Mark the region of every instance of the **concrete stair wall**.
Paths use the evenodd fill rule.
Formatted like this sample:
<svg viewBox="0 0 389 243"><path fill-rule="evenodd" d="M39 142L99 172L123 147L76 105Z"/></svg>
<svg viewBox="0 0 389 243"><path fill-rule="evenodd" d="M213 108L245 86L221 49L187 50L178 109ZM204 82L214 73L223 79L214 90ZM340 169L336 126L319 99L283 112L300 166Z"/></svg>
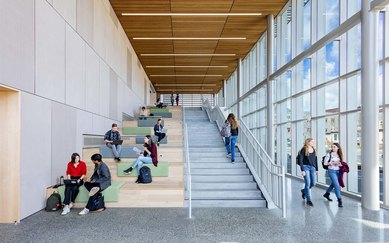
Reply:
<svg viewBox="0 0 389 243"><path fill-rule="evenodd" d="M192 207L266 207L266 203L239 151L235 148L236 154L235 163L231 164L231 159L226 157L227 153L218 129L215 122L210 122L205 112L198 108L185 108L185 119L188 127L189 137L189 153L191 169L192 185ZM186 200L189 196L187 190L186 192Z"/></svg>

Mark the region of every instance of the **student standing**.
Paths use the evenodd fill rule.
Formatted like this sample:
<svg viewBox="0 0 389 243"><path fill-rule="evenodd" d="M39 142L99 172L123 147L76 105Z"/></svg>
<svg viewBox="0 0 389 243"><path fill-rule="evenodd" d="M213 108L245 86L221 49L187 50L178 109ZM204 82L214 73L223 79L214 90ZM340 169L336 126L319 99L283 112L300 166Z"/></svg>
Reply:
<svg viewBox="0 0 389 243"><path fill-rule="evenodd" d="M232 113L230 113L227 119L230 124L231 128L230 129L231 131L230 142L231 161L234 165L235 161L235 146L237 141L238 135L238 131L239 125L237 120L234 114Z"/></svg>
<svg viewBox="0 0 389 243"><path fill-rule="evenodd" d="M306 202L308 206L313 206L311 198L311 193L310 189L315 186L316 180L316 176L318 172L317 159L317 152L315 146L315 141L311 138L306 138L303 148L299 152L299 163L302 174L304 178L305 186L301 191L303 198L306 198Z"/></svg>
<svg viewBox="0 0 389 243"><path fill-rule="evenodd" d="M231 131L231 125L228 120L230 116L228 116L223 125L220 134L221 132L221 136L224 137L225 146L227 151L227 157L230 158L231 158L231 147L230 143Z"/></svg>
<svg viewBox="0 0 389 243"><path fill-rule="evenodd" d="M170 99L171 101L171 105L174 106L174 96L172 93Z"/></svg>
<svg viewBox="0 0 389 243"><path fill-rule="evenodd" d="M330 198L330 194L333 189L335 189L335 194L337 198L338 202L338 207L343 207L341 195L341 190L339 182L340 167L342 166L343 157L343 153L339 143L333 143L331 147L331 151L328 152L325 157L324 161L324 165L328 165L328 174L331 180L331 183L325 194L323 196L329 201L334 201Z"/></svg>
<svg viewBox="0 0 389 243"><path fill-rule="evenodd" d="M179 103L179 94L177 94L175 100L176 100L176 104L178 107Z"/></svg>
<svg viewBox="0 0 389 243"><path fill-rule="evenodd" d="M65 185L65 191L64 206L63 211L60 215L65 215L69 213L71 208L72 208L76 198L79 192L79 187L83 185L83 178L86 176L87 170L85 162L81 161L80 159L80 155L77 153L73 153L71 156L71 161L67 163L67 168L66 175L67 179L73 179L77 180L77 184L71 185Z"/></svg>

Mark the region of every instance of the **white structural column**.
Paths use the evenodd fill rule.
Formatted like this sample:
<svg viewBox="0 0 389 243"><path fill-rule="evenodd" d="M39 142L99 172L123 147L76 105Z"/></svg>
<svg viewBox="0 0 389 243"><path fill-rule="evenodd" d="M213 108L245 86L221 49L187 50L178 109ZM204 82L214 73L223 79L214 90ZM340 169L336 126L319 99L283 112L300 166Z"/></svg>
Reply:
<svg viewBox="0 0 389 243"><path fill-rule="evenodd" d="M362 3L362 19L361 23L362 31L362 110L362 168L362 206L371 210L379 210L380 206L379 195L379 171L378 148L378 115L379 111L378 106L377 75L378 61L376 53L377 45L377 33L378 15L376 12L370 11L370 0L364 0Z"/></svg>
<svg viewBox="0 0 389 243"><path fill-rule="evenodd" d="M241 93L240 90L242 79L242 60L243 59L239 58L238 63L238 67L237 84L237 119L239 119L241 118L240 113L240 97Z"/></svg>
<svg viewBox="0 0 389 243"><path fill-rule="evenodd" d="M273 96L273 87L272 80L270 80L270 76L273 72L273 50L274 44L273 46L274 38L274 15L268 15L267 18L267 152L274 162L274 129L273 125L274 121L273 122L274 117Z"/></svg>
<svg viewBox="0 0 389 243"><path fill-rule="evenodd" d="M226 91L227 89L227 80L223 80L223 106L226 107L227 105L227 97L226 99L227 95Z"/></svg>

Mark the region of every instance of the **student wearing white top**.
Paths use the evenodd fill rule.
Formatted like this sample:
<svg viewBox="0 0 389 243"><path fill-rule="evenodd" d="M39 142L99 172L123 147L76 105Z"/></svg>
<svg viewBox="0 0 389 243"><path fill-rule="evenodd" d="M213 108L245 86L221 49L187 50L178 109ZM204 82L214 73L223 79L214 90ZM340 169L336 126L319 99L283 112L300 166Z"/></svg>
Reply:
<svg viewBox="0 0 389 243"><path fill-rule="evenodd" d="M341 189L339 183L339 167L343 165L341 163L343 160L343 153L339 143L333 143L331 149L327 154L324 160L324 165L328 165L328 174L331 180L331 184L324 195L323 196L329 201L334 201L330 198L330 194L333 189L335 189L335 194L338 200L338 207L343 207L342 202L341 193Z"/></svg>

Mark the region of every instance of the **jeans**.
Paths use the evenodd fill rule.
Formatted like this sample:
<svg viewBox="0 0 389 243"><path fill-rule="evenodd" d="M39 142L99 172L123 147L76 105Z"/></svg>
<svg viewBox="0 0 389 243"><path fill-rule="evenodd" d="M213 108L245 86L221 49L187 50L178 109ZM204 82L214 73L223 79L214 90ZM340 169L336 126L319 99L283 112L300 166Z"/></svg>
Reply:
<svg viewBox="0 0 389 243"><path fill-rule="evenodd" d="M142 155L140 156L139 156L137 160L134 161L131 167L134 169L136 167L137 167L138 175L139 177L140 173L140 169L143 165L144 164L152 164L152 158L150 157L146 157Z"/></svg>
<svg viewBox="0 0 389 243"><path fill-rule="evenodd" d="M158 136L158 142L159 142L164 138L166 137L166 133L155 133L155 136Z"/></svg>
<svg viewBox="0 0 389 243"><path fill-rule="evenodd" d="M63 202L65 205L69 205L71 201L73 203L74 203L77 196L79 192L79 187L83 185L83 181L81 179L80 184L74 185L66 185L65 188L65 197ZM78 179L81 177L71 177L71 179Z"/></svg>
<svg viewBox="0 0 389 243"><path fill-rule="evenodd" d="M237 139L238 136L231 136L230 139L230 146L231 156L231 160L235 160L235 147Z"/></svg>
<svg viewBox="0 0 389 243"><path fill-rule="evenodd" d="M327 193L330 193L334 188L337 199L341 199L341 189L340 187L338 177L339 179L339 170L336 170L328 169L328 174L331 180L331 183L328 189L327 188Z"/></svg>
<svg viewBox="0 0 389 243"><path fill-rule="evenodd" d="M94 200L100 192L102 192L101 188L99 183L85 182L85 185L84 183L85 188L89 191L94 187L98 187L101 189L93 196L89 197L87 204L85 207L85 208L90 209L90 207L92 204Z"/></svg>
<svg viewBox="0 0 389 243"><path fill-rule="evenodd" d="M230 141L230 137L225 137L225 146L228 154L232 153L231 152Z"/></svg>
<svg viewBox="0 0 389 243"><path fill-rule="evenodd" d="M121 146L122 145L119 145L107 144L108 147L111 148L115 158L120 158Z"/></svg>
<svg viewBox="0 0 389 243"><path fill-rule="evenodd" d="M311 201L311 197L310 188L314 187L316 182L316 168L313 166L305 165L303 166L305 173L304 179L305 183L305 193L307 201Z"/></svg>

